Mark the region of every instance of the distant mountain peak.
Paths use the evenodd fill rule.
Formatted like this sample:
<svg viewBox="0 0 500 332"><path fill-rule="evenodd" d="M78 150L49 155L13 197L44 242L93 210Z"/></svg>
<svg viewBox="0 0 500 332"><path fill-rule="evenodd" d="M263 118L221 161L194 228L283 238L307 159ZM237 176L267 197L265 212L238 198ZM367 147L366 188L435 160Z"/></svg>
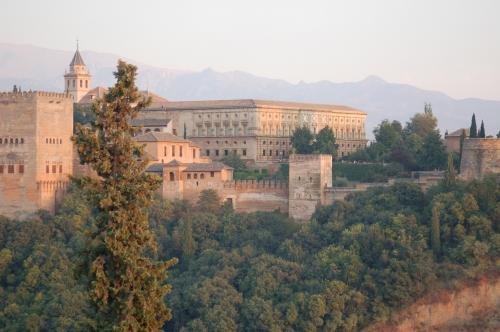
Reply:
<svg viewBox="0 0 500 332"><path fill-rule="evenodd" d="M378 76L374 75L370 75L365 78L365 79L361 81L362 83L377 84L386 84L387 82L385 80Z"/></svg>

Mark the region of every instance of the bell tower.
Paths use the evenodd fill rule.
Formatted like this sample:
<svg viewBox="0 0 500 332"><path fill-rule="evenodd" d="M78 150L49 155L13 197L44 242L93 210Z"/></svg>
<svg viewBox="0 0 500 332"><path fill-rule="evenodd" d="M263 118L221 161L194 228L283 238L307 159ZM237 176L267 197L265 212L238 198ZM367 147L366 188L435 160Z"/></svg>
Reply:
<svg viewBox="0 0 500 332"><path fill-rule="evenodd" d="M79 51L79 46L77 41L77 49L71 62L69 66L69 71L70 72L66 71L64 76L65 82L65 87L64 91L72 96L74 103L78 103L87 93L90 89L91 83L91 77L90 73L87 68Z"/></svg>

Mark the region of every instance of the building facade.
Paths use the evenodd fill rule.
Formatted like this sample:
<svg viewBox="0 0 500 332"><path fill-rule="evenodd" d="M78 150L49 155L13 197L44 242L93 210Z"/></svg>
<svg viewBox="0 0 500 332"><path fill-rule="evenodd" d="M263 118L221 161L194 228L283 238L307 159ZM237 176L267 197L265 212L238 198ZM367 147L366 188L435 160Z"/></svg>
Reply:
<svg viewBox="0 0 500 332"><path fill-rule="evenodd" d="M365 132L366 113L349 107L342 106L270 101L248 99L250 100L221 100L201 101L167 102L159 106L151 108L141 114L141 118L157 119L166 118L172 120L172 132L177 135L184 135L200 146L203 155L215 159L220 159L232 153L240 155L242 159L251 160L259 163L278 162L288 159L291 149L291 139L294 129L305 126L310 128L313 133L317 133L327 125L333 129L339 147L338 151L340 157L345 156L359 149L366 147L367 142Z"/></svg>
<svg viewBox="0 0 500 332"><path fill-rule="evenodd" d="M72 145L71 138L73 131L73 99L66 94L42 92L24 92L22 93L0 93L0 214L13 217L22 216L43 209L53 212L69 181L68 175L72 175Z"/></svg>
<svg viewBox="0 0 500 332"><path fill-rule="evenodd" d="M480 180L490 174L500 174L500 139L496 138L470 138L464 140L463 144L460 171L460 177L464 180L468 181L473 180Z"/></svg>

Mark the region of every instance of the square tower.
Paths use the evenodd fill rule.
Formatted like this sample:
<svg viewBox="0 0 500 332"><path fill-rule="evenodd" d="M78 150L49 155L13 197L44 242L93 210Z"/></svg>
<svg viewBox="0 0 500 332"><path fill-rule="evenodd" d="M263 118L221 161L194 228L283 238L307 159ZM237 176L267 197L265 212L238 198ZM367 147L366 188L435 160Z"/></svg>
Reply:
<svg viewBox="0 0 500 332"><path fill-rule="evenodd" d="M295 154L290 155L289 168L289 216L299 220L308 220L318 206L326 203L325 188L331 188L333 175L332 170L332 156L322 154L302 155Z"/></svg>
<svg viewBox="0 0 500 332"><path fill-rule="evenodd" d="M15 217L26 215L42 208L53 213L57 203L68 184L69 180L68 176L72 174L72 144L71 137L73 133L73 105L72 98L66 94L43 92L26 92L22 93L0 93L0 215Z"/></svg>

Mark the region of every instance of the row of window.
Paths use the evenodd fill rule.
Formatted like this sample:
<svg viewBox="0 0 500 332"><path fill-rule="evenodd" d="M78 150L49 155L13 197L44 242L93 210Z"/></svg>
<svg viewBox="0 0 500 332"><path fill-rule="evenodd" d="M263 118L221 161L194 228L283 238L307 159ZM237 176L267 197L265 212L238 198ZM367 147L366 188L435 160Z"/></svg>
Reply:
<svg viewBox="0 0 500 332"><path fill-rule="evenodd" d="M236 154L234 155L238 154L238 149L228 150L229 149L224 149L222 152L224 156L228 156L231 153ZM220 157L220 151L219 149L215 149L214 151L213 149L214 156L218 157L219 155ZM246 156L247 154L247 149L241 149L241 154L242 156ZM210 149L206 149L205 151L205 155L207 156L211 156L211 151Z"/></svg>
<svg viewBox="0 0 500 332"><path fill-rule="evenodd" d="M16 138L10 137L8 138L0 138L0 144L24 144L25 141L24 138Z"/></svg>
<svg viewBox="0 0 500 332"><path fill-rule="evenodd" d="M85 83L85 88L88 88L88 80L81 80L80 78L79 83L79 87L82 88L83 88L83 84ZM72 81L72 87L75 88L76 86L76 81L74 78ZM70 80L67 80L67 87L69 90L70 86Z"/></svg>
<svg viewBox="0 0 500 332"><path fill-rule="evenodd" d="M234 118L238 118L239 117L239 113L232 113ZM206 118L211 118L212 114L205 114ZM229 113L225 113L224 115L225 118L229 118ZM215 118L219 118L222 116L219 114L215 114ZM202 114L198 114L198 119L200 119L202 118ZM247 113L244 113L243 116L244 117L246 118L247 117Z"/></svg>
<svg viewBox="0 0 500 332"><path fill-rule="evenodd" d="M215 144L218 144L223 143L221 141L217 140L216 139ZM230 144L230 142L226 140L223 144ZM242 141L242 144L246 145L247 141L246 143L246 139L245 141ZM236 141L231 142L236 145L237 144L239 143ZM206 141L207 144L209 144L212 142L210 141Z"/></svg>
<svg viewBox="0 0 500 332"><path fill-rule="evenodd" d="M47 164L46 167L46 172L47 174L52 173L62 173L63 169L63 168L62 164L56 165L51 165L51 166Z"/></svg>
<svg viewBox="0 0 500 332"><path fill-rule="evenodd" d="M242 135L246 135L248 134L248 130L246 126L243 126L243 128L241 127L223 127L225 128L219 127L214 128L210 127L206 128L206 129L202 127L198 127L197 132L195 130L195 134L198 136L229 136Z"/></svg>
<svg viewBox="0 0 500 332"><path fill-rule="evenodd" d="M170 149L172 158L173 157L176 157L176 152L177 150L175 145L172 145ZM178 147L179 157L183 157L183 146L181 145L179 146ZM164 156L166 157L168 154L168 146L164 146ZM194 160L196 157L196 149L193 148L192 151L192 156Z"/></svg>
<svg viewBox="0 0 500 332"><path fill-rule="evenodd" d="M45 142L47 143L45 144L62 144L62 139L58 138L46 138Z"/></svg>
<svg viewBox="0 0 500 332"><path fill-rule="evenodd" d="M275 156L282 156L282 157L287 155L288 153L287 151L281 150L275 150ZM269 149L267 155L269 156L273 156L273 150ZM266 149L263 149L262 152L262 156L266 156Z"/></svg>
<svg viewBox="0 0 500 332"><path fill-rule="evenodd" d="M189 180L193 179L197 180L199 176L199 179L204 179L205 177L205 173L187 173L186 175L186 179ZM175 181L175 176L174 172L170 172L169 175L170 182L171 181ZM209 171L210 177L214 177L216 172L212 171L210 173Z"/></svg>
<svg viewBox="0 0 500 332"><path fill-rule="evenodd" d="M308 121L312 120L316 120L326 122L344 122L344 119L345 118L339 117L334 117L330 115L319 115L307 114L303 114L302 117L305 121L307 119ZM361 119L353 118L346 118L345 121L347 123L356 123L361 123ZM272 119L273 115L271 114L262 114L261 117L262 120L268 119ZM279 118L278 114L274 114L274 116L275 120ZM281 119L285 119L285 115L281 113ZM294 115L293 119L297 121L297 115ZM288 115L287 119L291 119L291 115Z"/></svg>
<svg viewBox="0 0 500 332"><path fill-rule="evenodd" d="M19 165L10 164L6 165L0 164L0 174L5 174L3 173L12 174L16 173L16 167L17 169L17 173L22 174L25 172L25 168L24 164L17 164Z"/></svg>

